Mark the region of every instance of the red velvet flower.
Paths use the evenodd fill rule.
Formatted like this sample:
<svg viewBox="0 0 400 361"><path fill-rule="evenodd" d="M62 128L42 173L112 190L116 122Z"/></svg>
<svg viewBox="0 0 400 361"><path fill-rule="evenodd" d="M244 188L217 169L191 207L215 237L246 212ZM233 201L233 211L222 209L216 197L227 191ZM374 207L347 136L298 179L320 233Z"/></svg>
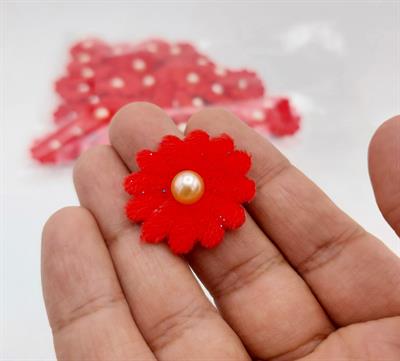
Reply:
<svg viewBox="0 0 400 361"><path fill-rule="evenodd" d="M141 236L144 241L151 243L157 243L167 239L171 250L176 254L189 252L197 241L206 248L216 247L222 240L225 230L236 229L245 222L245 212L241 204L251 200L255 193L255 183L245 176L251 165L251 158L245 151L235 150L233 140L227 135L211 138L205 132L198 130L190 133L183 140L174 136L164 137L157 151L143 150L137 154L136 159L139 171L126 177L124 185L127 192L133 196L126 205L126 215L134 222L142 222Z"/></svg>

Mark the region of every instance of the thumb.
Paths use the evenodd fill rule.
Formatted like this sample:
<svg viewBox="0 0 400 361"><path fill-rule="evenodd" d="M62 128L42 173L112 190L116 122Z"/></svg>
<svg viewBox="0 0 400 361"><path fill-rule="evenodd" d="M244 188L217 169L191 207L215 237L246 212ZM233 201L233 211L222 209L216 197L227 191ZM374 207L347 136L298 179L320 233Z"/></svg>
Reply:
<svg viewBox="0 0 400 361"><path fill-rule="evenodd" d="M400 236L400 116L396 116L388 120L380 126L374 135L370 143L369 150L369 172L377 203L384 217L398 235Z"/></svg>

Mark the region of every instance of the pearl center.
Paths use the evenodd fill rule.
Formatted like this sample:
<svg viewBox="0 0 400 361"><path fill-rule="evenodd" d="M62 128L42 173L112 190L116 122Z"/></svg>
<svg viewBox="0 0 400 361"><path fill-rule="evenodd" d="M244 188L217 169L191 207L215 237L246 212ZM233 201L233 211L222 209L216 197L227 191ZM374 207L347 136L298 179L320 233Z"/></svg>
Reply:
<svg viewBox="0 0 400 361"><path fill-rule="evenodd" d="M197 173L193 171L189 170L184 170L175 175L171 183L171 190L172 194L176 201L183 204L192 204L196 202L203 196L204 192L204 182L201 176Z"/></svg>

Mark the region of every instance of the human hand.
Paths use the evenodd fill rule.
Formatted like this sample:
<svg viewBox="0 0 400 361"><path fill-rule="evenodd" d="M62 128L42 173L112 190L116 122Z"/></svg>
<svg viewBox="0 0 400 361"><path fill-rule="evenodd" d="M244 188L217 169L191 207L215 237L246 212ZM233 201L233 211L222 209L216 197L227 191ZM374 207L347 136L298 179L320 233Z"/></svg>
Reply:
<svg viewBox="0 0 400 361"><path fill-rule="evenodd" d="M201 110L190 119L187 130L204 129L213 136L226 132L234 138L236 145L252 154L253 164L250 175L257 183L256 198L249 204L246 222L240 229L227 233L221 245L209 250L198 247L186 257L179 257L171 253L166 245L148 245L139 240L140 228L125 217L124 208L128 196L121 185L125 176L136 169L134 154L142 148L154 148L165 134L182 134L159 108L145 103L127 105L117 113L110 128L111 145L92 148L81 156L74 169L74 179L81 206L62 209L50 218L43 231L42 268L44 296L59 360L246 360L250 359L287 360L400 360L400 260L383 244L335 206L323 192L292 165L266 140L229 113L218 109ZM378 130L371 143L369 162L371 178L378 204L384 216L400 236L400 116L388 121ZM218 312L202 291L191 271L189 265L208 289L218 308Z"/></svg>

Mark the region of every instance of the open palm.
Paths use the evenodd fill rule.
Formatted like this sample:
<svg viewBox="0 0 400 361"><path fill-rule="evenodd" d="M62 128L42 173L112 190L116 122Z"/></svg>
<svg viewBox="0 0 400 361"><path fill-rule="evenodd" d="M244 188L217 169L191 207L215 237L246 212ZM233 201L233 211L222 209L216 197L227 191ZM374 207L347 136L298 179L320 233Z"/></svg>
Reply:
<svg viewBox="0 0 400 361"><path fill-rule="evenodd" d="M43 231L42 267L44 294L57 355L60 360L172 360L356 360L400 360L400 260L385 245L336 207L328 197L266 140L229 113L219 109L202 110L190 118L187 130L203 129L212 135L230 133L238 147L252 153L253 163L250 175L257 183L257 196L248 206L246 223L238 230L227 233L221 245L211 250L197 248L185 258L174 256L165 245L148 245L139 240L140 228L125 218L124 207L127 197L122 186L123 177L136 169L134 154L142 148L154 148L165 134L183 136L163 111L151 104L135 103L126 106L117 113L110 129L111 145L95 147L83 154L75 166L74 179L81 206L62 209L50 218ZM378 204L388 222L400 234L400 117L388 121L378 130L370 145L370 172ZM217 310L203 292L191 269L205 285L216 302Z"/></svg>

